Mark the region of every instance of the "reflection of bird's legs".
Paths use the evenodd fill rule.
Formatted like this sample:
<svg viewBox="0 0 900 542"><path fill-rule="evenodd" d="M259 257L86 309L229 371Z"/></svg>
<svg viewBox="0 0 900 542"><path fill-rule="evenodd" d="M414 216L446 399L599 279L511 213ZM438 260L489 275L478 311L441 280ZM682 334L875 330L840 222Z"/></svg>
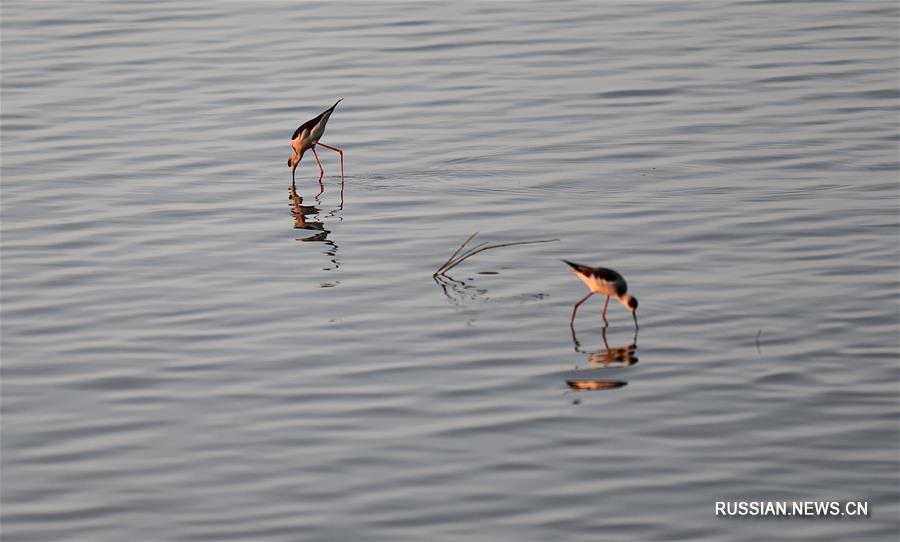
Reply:
<svg viewBox="0 0 900 542"><path fill-rule="evenodd" d="M341 176L343 181L344 175L344 167L343 150L328 145L320 142L315 143L324 147L339 153L340 157L341 167Z"/></svg>
<svg viewBox="0 0 900 542"><path fill-rule="evenodd" d="M342 181L340 191L340 203L338 207L338 211L343 209L344 201L344 186L343 171L342 174Z"/></svg>
<svg viewBox="0 0 900 542"><path fill-rule="evenodd" d="M608 326L608 322L606 316L607 308L609 303L610 297L611 296L607 296L604 305L602 313L602 319L604 323L604 329Z"/></svg>

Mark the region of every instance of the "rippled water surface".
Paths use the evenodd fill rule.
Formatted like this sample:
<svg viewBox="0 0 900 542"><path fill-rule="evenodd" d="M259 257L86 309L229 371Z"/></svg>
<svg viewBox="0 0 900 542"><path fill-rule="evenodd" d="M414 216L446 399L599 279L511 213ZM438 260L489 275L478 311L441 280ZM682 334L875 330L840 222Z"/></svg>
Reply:
<svg viewBox="0 0 900 542"><path fill-rule="evenodd" d="M188 2L3 2L2 25L2 526L4 540L801 540L897 540L898 504L898 10L896 2L383 3ZM869 519L716 519L715 500L868 500ZM640 336L622 305L611 303L607 335L601 334L600 297L580 308L573 340L568 317L585 290L561 259L617 268L640 301ZM322 141L345 149L346 181L341 189L338 155L323 148L322 186L313 156L303 157L293 195L286 163L292 130L343 96ZM489 243L556 238L560 241L483 251L436 280L430 275L470 233Z"/></svg>

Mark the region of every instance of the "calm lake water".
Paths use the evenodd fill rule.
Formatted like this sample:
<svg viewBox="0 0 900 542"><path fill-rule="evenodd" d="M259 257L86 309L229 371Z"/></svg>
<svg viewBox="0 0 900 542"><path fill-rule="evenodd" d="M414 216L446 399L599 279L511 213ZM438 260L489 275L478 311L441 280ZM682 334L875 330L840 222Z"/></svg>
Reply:
<svg viewBox="0 0 900 542"><path fill-rule="evenodd" d="M189 2L2 2L2 531L8 541L377 540L896 540L898 533L898 356L900 352L898 198L898 7L896 2L385 3ZM713 503L738 500L868 500L869 519L717 519ZM579 310L576 346L568 323L573 304L587 292L560 258L620 270L640 302L640 335L622 305L611 303L605 338L596 295ZM322 189L312 155L303 158L293 199L287 162L292 131L343 96L322 141L345 149L346 179L342 193L338 156L324 149ZM435 281L431 274L470 233L489 243L558 238L556 242L484 251ZM568 380L612 381L610 390L572 391Z"/></svg>

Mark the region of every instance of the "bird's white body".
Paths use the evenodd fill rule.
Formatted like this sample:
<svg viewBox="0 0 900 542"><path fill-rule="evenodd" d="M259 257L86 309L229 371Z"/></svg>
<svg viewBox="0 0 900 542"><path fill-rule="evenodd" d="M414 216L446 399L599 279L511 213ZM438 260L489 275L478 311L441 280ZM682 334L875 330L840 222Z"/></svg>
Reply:
<svg viewBox="0 0 900 542"><path fill-rule="evenodd" d="M594 293L600 294L620 299L620 292L627 292L627 285L622 277L620 276L613 280L608 280L599 277L582 274L578 272L573 273Z"/></svg>
<svg viewBox="0 0 900 542"><path fill-rule="evenodd" d="M311 128L304 127L296 137L291 141L291 145L297 154L301 154L312 147L317 144L324 133L326 125L332 111L328 110Z"/></svg>
<svg viewBox="0 0 900 542"><path fill-rule="evenodd" d="M611 269L600 267L592 267L566 262L571 267L572 271L592 292L616 298L621 300L627 293L628 288L625 279L617 272Z"/></svg>

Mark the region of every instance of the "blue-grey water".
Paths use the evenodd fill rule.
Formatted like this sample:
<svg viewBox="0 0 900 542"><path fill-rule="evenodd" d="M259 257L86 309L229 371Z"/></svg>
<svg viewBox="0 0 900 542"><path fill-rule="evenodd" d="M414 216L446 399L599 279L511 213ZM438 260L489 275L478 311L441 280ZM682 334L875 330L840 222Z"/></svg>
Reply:
<svg viewBox="0 0 900 542"><path fill-rule="evenodd" d="M898 221L898 6L896 2L351 3L225 2L22 2L2 2L2 538L9 541L378 540L896 540L898 535L898 397L900 225ZM628 312L613 301L604 345L598 296L579 309L574 343L568 317L586 290L560 260L617 268L640 301L638 339ZM716 518L716 500L868 501L868 519ZM313 155L303 157L293 198L287 161L292 130L343 96L322 141L346 150L343 194L337 154L322 148L322 186ZM557 242L484 250L436 281L430 275L470 233L489 243L558 238ZM616 389L573 392L566 382L606 381Z"/></svg>

